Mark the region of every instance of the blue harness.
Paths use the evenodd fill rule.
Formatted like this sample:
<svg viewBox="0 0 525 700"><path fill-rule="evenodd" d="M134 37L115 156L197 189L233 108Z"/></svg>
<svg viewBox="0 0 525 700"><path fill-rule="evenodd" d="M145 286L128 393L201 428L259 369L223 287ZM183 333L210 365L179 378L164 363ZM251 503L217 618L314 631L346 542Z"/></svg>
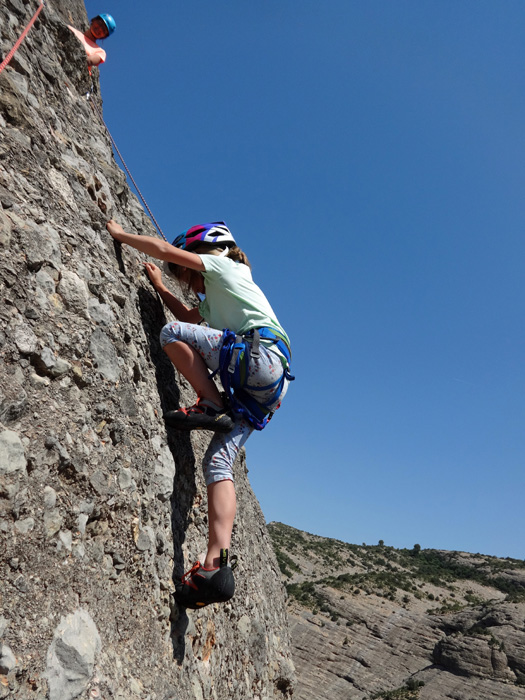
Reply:
<svg viewBox="0 0 525 700"><path fill-rule="evenodd" d="M241 336L228 329L224 329L219 361L219 372L222 385L230 405L231 411L238 416L242 416L257 430L262 430L273 415L268 406L275 403L279 398L282 392L285 380L293 381L295 377L290 374L291 351L284 337L273 329L266 327L250 330L246 335ZM245 391L247 381L250 358L257 359L260 355L260 339L270 340L286 359L287 364L281 377L273 383L263 387L250 387L250 391L257 391L264 392L274 388L271 398L264 403L260 403Z"/></svg>

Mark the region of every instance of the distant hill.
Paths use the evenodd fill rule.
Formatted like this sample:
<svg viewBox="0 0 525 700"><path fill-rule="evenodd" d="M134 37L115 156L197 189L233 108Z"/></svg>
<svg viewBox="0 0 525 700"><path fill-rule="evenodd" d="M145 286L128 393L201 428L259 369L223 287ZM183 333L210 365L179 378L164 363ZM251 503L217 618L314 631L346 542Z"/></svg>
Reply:
<svg viewBox="0 0 525 700"><path fill-rule="evenodd" d="M318 700L325 697L335 700L525 700L525 561L458 552L422 549L417 543L412 549L394 549L381 542L376 546L347 544L342 541L316 536L279 523L271 523L268 527L288 595L288 611L298 683L293 700Z"/></svg>

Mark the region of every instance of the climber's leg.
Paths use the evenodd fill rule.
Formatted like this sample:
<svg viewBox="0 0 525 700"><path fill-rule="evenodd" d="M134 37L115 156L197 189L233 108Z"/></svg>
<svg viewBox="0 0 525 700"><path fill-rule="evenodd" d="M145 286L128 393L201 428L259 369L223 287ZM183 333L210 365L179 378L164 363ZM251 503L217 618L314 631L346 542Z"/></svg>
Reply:
<svg viewBox="0 0 525 700"><path fill-rule="evenodd" d="M188 323L172 322L163 328L160 337L161 345L174 365L189 382L197 393L197 403L192 407L169 411L163 415L167 424L179 430L207 429L215 432L227 433L233 429L234 422L224 409L223 400L216 385L210 378L209 368L213 371L218 368L222 336L220 331Z"/></svg>
<svg viewBox="0 0 525 700"><path fill-rule="evenodd" d="M172 342L164 347L165 352L178 371L182 374L191 385L195 391L199 399L209 400L219 408L223 408L223 402L217 387L213 381L210 381L209 371L203 358L192 346L188 345L184 342Z"/></svg>
<svg viewBox="0 0 525 700"><path fill-rule="evenodd" d="M214 602L225 602L233 596L235 589L235 583L232 570L228 563L228 554L236 508L236 500L235 489L232 481L228 479L208 484L209 546L204 565L197 561L176 586L175 598L179 604L192 608L199 608Z"/></svg>
<svg viewBox="0 0 525 700"><path fill-rule="evenodd" d="M209 536L208 549L205 561L205 567L217 566L221 549L229 549L236 508L236 498L233 480L233 467L239 451L254 430L245 419L238 419L232 431L225 435L216 433L210 443L203 459L203 469L208 491L208 504Z"/></svg>
<svg viewBox="0 0 525 700"><path fill-rule="evenodd" d="M221 549L229 549L236 510L236 496L234 484L231 479L210 483L207 488L208 498L208 512L209 534L208 549L204 564L205 569L219 568Z"/></svg>

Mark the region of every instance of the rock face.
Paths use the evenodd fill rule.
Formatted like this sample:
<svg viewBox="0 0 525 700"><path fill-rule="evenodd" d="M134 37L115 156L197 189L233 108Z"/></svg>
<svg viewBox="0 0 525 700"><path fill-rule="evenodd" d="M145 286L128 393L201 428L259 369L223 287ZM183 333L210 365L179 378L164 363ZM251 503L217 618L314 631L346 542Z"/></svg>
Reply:
<svg viewBox="0 0 525 700"><path fill-rule="evenodd" d="M162 411L192 400L188 385L179 381L159 346L158 333L167 319L144 274L141 256L130 249L118 249L105 231L105 220L114 216L127 230L154 235L154 231L114 161L109 139L84 97L90 85L83 48L65 25L88 26L81 0L48 0L40 17L0 78L0 652L0 698L65 700L75 698L164 700L281 699L292 694L293 668L290 659L284 592L263 516L248 483L244 453L236 465L239 507L232 549L239 557L235 601L188 614L172 605L173 576L180 576L206 548L206 495L199 464L211 434L166 433ZM5 57L38 4L21 0L8 0L0 5L0 50ZM95 99L101 104L95 70Z"/></svg>
<svg viewBox="0 0 525 700"><path fill-rule="evenodd" d="M413 550L397 550L384 546L359 546L314 536L273 522L269 528L289 596L289 614L298 684L294 700L317 700L320 696L338 700L365 700L376 698L407 700L516 700L525 698L525 561L507 560L463 553L422 550L416 545Z"/></svg>

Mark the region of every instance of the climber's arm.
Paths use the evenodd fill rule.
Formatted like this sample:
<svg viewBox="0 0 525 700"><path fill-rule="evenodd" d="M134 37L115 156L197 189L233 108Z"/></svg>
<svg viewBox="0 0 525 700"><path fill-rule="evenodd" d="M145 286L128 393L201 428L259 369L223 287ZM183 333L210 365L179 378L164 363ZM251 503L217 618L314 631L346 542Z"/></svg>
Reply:
<svg viewBox="0 0 525 700"><path fill-rule="evenodd" d="M98 53L94 53L92 54L87 56L87 59L88 65L93 66L97 66L105 62L103 57L99 54Z"/></svg>
<svg viewBox="0 0 525 700"><path fill-rule="evenodd" d="M155 289L164 303L177 319L181 321L196 324L200 323L202 318L199 312L198 308L189 308L174 296L163 283L161 270L157 266L148 262L144 264L148 275Z"/></svg>
<svg viewBox="0 0 525 700"><path fill-rule="evenodd" d="M181 250L162 240L148 236L130 234L125 232L119 224L112 220L106 224L107 229L114 239L120 242L131 246L140 251L157 259L175 263L180 266L200 271L206 270L200 257L196 254Z"/></svg>

